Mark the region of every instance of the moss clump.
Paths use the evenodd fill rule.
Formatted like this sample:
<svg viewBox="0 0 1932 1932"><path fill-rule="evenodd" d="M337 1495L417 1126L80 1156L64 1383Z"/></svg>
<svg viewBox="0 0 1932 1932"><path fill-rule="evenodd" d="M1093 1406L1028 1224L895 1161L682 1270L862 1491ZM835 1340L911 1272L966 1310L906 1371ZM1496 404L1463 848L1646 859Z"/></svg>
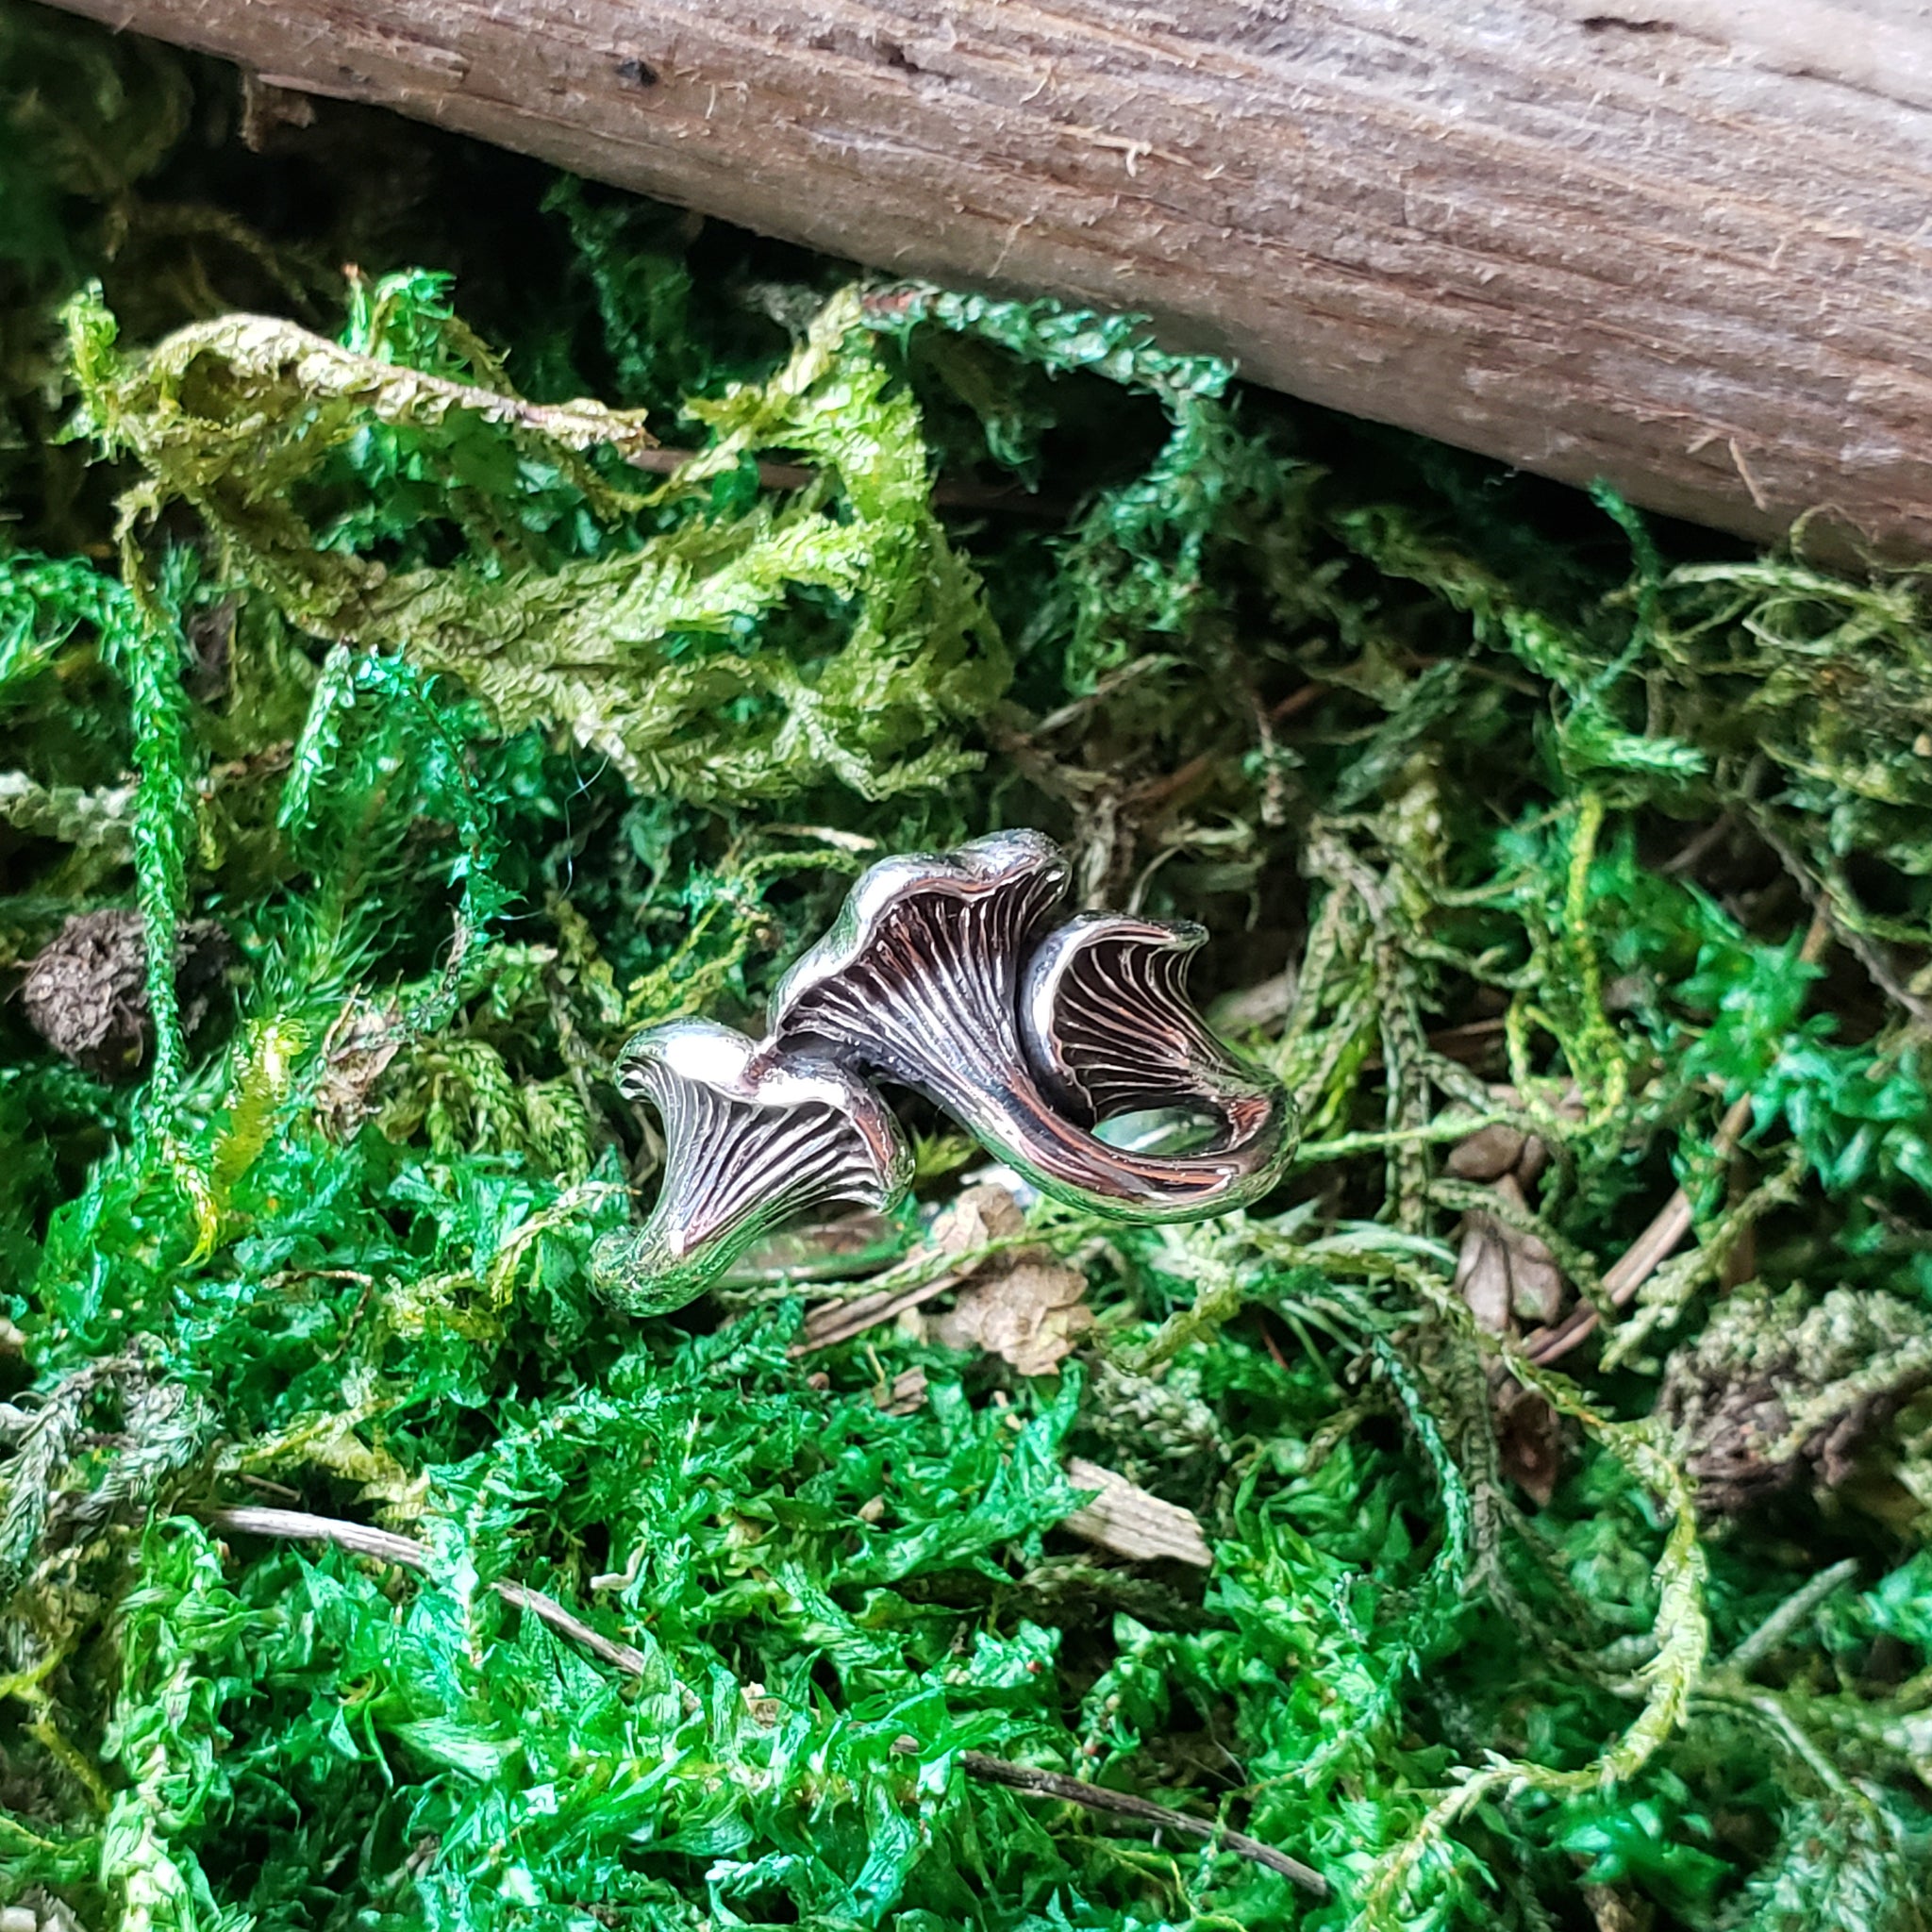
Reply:
<svg viewBox="0 0 1932 1932"><path fill-rule="evenodd" d="M1763 556L1254 391L1119 320L889 284L348 108L284 125L229 75L9 2L0 15L0 933L19 984L77 918L142 941L117 967L111 1069L13 1001L1 1010L0 1893L93 1927L751 1925L1772 1928L1923 1926L1932 1659L1931 1239L1932 617L1922 582ZM1066 841L1086 897L1205 922L1223 1023L1295 1087L1308 1133L1278 1196L1217 1225L1121 1233L1037 1210L1023 1241L1084 1272L1092 1324L1045 1376L902 1325L797 1357L800 1307L841 1284L767 1283L641 1324L596 1302L587 1257L648 1182L652 1139L605 1077L628 1029L690 1011L745 1021L870 858L1024 823ZM1140 1833L970 1773L976 1754L1100 1781L1289 1850L1326 1874L1325 1904L1227 1845ZM1092 1458L1197 1516L1213 1568L1105 1559L1067 1532L1070 1456ZM268 1538L237 1508L306 1509L362 1533L357 1547ZM971 1155L926 1121L923 1201L955 1202ZM1551 1294L1608 1323L1524 1335Z"/></svg>

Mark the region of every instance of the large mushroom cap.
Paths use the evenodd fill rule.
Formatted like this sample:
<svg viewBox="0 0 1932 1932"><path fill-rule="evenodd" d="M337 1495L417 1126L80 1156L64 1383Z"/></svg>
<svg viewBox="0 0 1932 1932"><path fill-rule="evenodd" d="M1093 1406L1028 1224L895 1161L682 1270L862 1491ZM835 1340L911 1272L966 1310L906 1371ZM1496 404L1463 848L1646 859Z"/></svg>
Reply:
<svg viewBox="0 0 1932 1932"><path fill-rule="evenodd" d="M909 1186L912 1160L895 1121L870 1085L815 1055L777 1053L722 1024L684 1019L636 1035L620 1054L615 1080L626 1097L650 1103L662 1119L667 1152L658 1200L642 1228L600 1242L595 1266L604 1292L634 1312L661 1312L689 1302L717 1279L746 1246L783 1222L835 1200L883 1210Z"/></svg>
<svg viewBox="0 0 1932 1932"><path fill-rule="evenodd" d="M943 855L904 855L876 863L856 883L830 931L785 974L770 1005L770 1039L789 1043L822 1040L891 1078L929 1091L936 1062L951 1062L963 1051L1016 1056L1015 1006L1020 958L1065 890L1068 867L1057 845L1037 832L1019 830L989 835Z"/></svg>

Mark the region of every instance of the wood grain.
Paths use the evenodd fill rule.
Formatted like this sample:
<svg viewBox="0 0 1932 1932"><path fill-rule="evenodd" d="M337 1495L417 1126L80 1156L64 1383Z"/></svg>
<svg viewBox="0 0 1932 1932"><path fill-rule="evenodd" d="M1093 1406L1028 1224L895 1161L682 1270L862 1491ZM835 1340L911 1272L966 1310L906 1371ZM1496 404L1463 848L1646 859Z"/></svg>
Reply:
<svg viewBox="0 0 1932 1932"><path fill-rule="evenodd" d="M1097 1491L1092 1500L1064 1518L1060 1526L1110 1552L1137 1560L1164 1558L1210 1569L1214 1558L1196 1517L1187 1508L1163 1501L1111 1470L1075 1457L1066 1463L1068 1479L1077 1490Z"/></svg>
<svg viewBox="0 0 1932 1932"><path fill-rule="evenodd" d="M1318 402L1423 431L1574 483L1604 475L1644 505L1767 538L1807 511L1843 539L1917 557L1932 552L1932 22L1921 0L65 0L76 11L236 58L277 85L391 107L600 177L887 269L1151 312L1172 343L1232 353L1251 376Z"/></svg>

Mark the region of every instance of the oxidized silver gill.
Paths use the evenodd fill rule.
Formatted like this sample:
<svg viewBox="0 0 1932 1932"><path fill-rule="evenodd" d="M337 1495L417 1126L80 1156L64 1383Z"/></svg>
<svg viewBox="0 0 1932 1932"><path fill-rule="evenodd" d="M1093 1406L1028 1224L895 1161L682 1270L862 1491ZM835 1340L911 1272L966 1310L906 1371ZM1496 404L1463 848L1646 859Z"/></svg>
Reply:
<svg viewBox="0 0 1932 1932"><path fill-rule="evenodd" d="M1279 1082L1234 1056L1206 1026L1186 997L1187 965L1207 936L1199 926L1101 913L1052 925L1066 886L1067 861L1043 835L1016 830L976 840L949 854L898 856L873 866L855 885L831 930L783 976L759 1042L706 1022L682 1021L639 1033L620 1056L620 1088L658 1109L668 1148L658 1199L642 1229L600 1244L597 1272L610 1298L640 1313L680 1306L712 1284L744 1248L784 1220L835 1199L888 1208L909 1185L909 1160L872 1079L912 1088L947 1112L997 1158L1047 1194L1116 1221L1149 1223L1203 1219L1253 1201L1276 1183L1292 1150L1291 1106ZM1092 1130L1125 1114L1174 1110L1206 1117L1210 1138L1198 1151L1162 1156L1111 1144Z"/></svg>

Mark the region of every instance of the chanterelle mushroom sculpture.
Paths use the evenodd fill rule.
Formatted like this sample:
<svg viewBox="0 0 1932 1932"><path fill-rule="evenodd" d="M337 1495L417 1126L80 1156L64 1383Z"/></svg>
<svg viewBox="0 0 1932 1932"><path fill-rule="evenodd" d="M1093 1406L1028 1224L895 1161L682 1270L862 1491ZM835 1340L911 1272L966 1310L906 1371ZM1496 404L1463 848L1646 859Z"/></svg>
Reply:
<svg viewBox="0 0 1932 1932"><path fill-rule="evenodd" d="M833 929L788 972L771 1004L768 1040L785 1050L808 1049L923 1093L959 1121L986 1147L1048 1194L1123 1221L1198 1220L1253 1200L1277 1180L1289 1150L1290 1102L1278 1084L1239 1067L1186 1007L1181 974L1194 931L1102 916L1045 940L1042 968L1027 979L1027 1036L1040 1061L1038 1072L1022 1047L1022 977L1066 882L1066 860L1040 833L1017 830L976 840L950 854L893 858L873 867L856 883ZM1136 1154L1109 1145L1088 1129L1098 1119L1133 1108L1206 1106L1223 1124L1213 1145L1180 1157ZM1145 1048L1138 1080L1130 1058L1137 1035Z"/></svg>
<svg viewBox="0 0 1932 1932"><path fill-rule="evenodd" d="M680 1021L637 1035L619 1058L620 1089L657 1107L668 1147L658 1201L641 1229L600 1242L596 1270L608 1296L637 1313L670 1309L704 1291L753 1241L806 1209L835 1200L888 1209L909 1185L910 1161L891 1116L865 1076L874 1075L923 1092L1044 1192L1115 1219L1145 1223L1199 1219L1253 1201L1277 1180L1291 1150L1291 1105L1279 1083L1235 1058L1207 1029L1185 998L1186 963L1206 937L1200 928L1106 914L1085 915L1048 932L1068 872L1058 849L1037 832L1014 831L977 840L950 854L894 857L858 880L831 931L787 973L774 998L762 1042L703 1021ZM1213 1136L1201 1150L1165 1155L1128 1151L1091 1130L1126 1112L1175 1109L1209 1118Z"/></svg>
<svg viewBox="0 0 1932 1932"><path fill-rule="evenodd" d="M828 1202L845 1202L883 1210L904 1193L911 1178L911 1158L896 1123L874 1089L831 1061L809 1054L776 1055L732 1029L706 1021L686 1019L645 1030L628 1041L618 1062L617 1084L626 1097L650 1101L663 1121L666 1153L658 1201L641 1228L600 1241L593 1264L608 1297L635 1314L661 1312L689 1302L712 1284L744 1248L785 1221Z"/></svg>

